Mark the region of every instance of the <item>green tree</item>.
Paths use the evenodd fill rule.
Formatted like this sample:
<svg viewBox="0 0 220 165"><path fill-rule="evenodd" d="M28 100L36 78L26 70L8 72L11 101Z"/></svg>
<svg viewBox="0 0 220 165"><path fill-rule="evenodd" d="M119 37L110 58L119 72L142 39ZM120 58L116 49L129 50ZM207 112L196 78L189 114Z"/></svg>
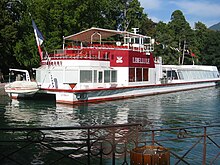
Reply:
<svg viewBox="0 0 220 165"><path fill-rule="evenodd" d="M13 53L13 49L16 43L17 39L18 32L17 27L18 29L18 23L20 18L20 14L21 8L20 3L15 1L1 0L0 3L1 8L0 13L0 51L0 59L1 63L0 64L0 68L4 73L8 71L8 67L13 67L17 66L17 64L14 52Z"/></svg>
<svg viewBox="0 0 220 165"><path fill-rule="evenodd" d="M173 32L166 23L160 22L156 25L155 40L156 40L155 47L155 56L161 56L163 59L163 63L166 64L178 64L178 61L179 53L177 50L173 49L170 49L176 47L176 43L173 38L171 34L173 33Z"/></svg>
<svg viewBox="0 0 220 165"><path fill-rule="evenodd" d="M40 60L38 51L34 35L31 19L33 19L40 30L43 34L45 39L44 43L44 47L46 48L48 52L52 52L56 49L61 48L62 44L62 40L63 36L68 34L68 31L73 31L75 26L77 29L77 22L75 16L71 13L70 8L73 12L76 7L76 1L74 0L70 1L48 0L47 1L39 0L34 1L30 0L23 0L23 3L22 3L24 11L21 19L19 23L19 38L17 42L15 47L15 51L17 55L17 61L26 68L30 68L39 66Z"/></svg>
<svg viewBox="0 0 220 165"><path fill-rule="evenodd" d="M190 43L192 36L193 32L189 24L186 20L182 12L183 11L177 10L173 12L171 16L171 20L168 24L169 28L172 30L171 36L172 35L174 40L173 41L174 47L176 47L182 52L182 56L183 57L179 56L179 64L183 64L185 59L185 50L189 50L190 48Z"/></svg>
<svg viewBox="0 0 220 165"><path fill-rule="evenodd" d="M202 50L203 54L202 59L202 63L208 65L214 65L218 67L219 70L220 68L220 54L219 56L220 48L220 32L218 31L209 31L207 38L207 40L205 40L204 47Z"/></svg>
<svg viewBox="0 0 220 165"><path fill-rule="evenodd" d="M145 34L149 34L148 35L155 33L154 32L155 25L154 22L147 17L147 13L146 15L143 10L144 10L141 6L139 1L137 0L121 0L121 2L119 6L119 10L120 14L118 15L118 19L117 23L118 29L123 30L132 31L132 28L139 28L139 33L147 35Z"/></svg>
<svg viewBox="0 0 220 165"><path fill-rule="evenodd" d="M126 29L129 31L135 27L139 28L139 33L155 37L157 43L155 46L155 56L162 56L165 64L175 64L182 63L178 57L184 57L184 64L188 64L192 62L191 58L187 53L183 51L185 44L185 49L193 51L199 58L198 59L200 63L210 64L210 60L215 63L214 59L211 57L218 59L219 55L213 52L219 49L213 45L218 45L217 34L216 36L205 27L205 25L199 22L195 24L195 30L191 29L183 14L180 10L177 10L172 13L171 20L168 24L161 22L156 24L148 18L147 14L143 13L143 9L138 0L102 0L98 1L92 0L87 0L83 1L77 0L23 0L18 1L2 0L0 3L1 7L0 14L0 59L1 61L0 68L17 67L21 67L30 68L39 66L40 60L31 21L33 19L41 32L43 33L45 40L44 45L48 52L52 52L56 49L62 49L62 44L63 36L71 35L91 27L97 27L111 29L118 29L122 30ZM208 44L208 40L212 41L212 45ZM182 52L177 52L177 48Z"/></svg>
<svg viewBox="0 0 220 165"><path fill-rule="evenodd" d="M19 38L17 41L15 48L16 58L19 63L23 66L28 68L35 67L39 66L39 57L36 44L34 39L34 35L33 30L31 26L31 17L34 21L43 34L45 39L44 44L48 52L52 52L56 49L62 48L62 42L63 36L71 35L85 29L92 27L96 27L113 29L117 29L121 25L123 21L121 22L122 16L126 8L127 12L126 19L130 20L129 21L129 29L135 27L139 27L141 32L145 32L147 28L148 29L153 29L152 22L151 20L147 19L147 15L143 13L143 8L140 7L140 3L136 0L99 0L101 1L87 0L83 1L77 0L34 0L21 0L22 7L24 10L22 13L21 19L19 21ZM29 13L32 13L30 17Z"/></svg>
<svg viewBox="0 0 220 165"><path fill-rule="evenodd" d="M205 43L207 39L209 31L209 29L207 29L206 25L201 22L197 22L196 24L195 22L195 28L193 32L193 37L190 43L191 43L190 49L191 53L194 53L195 55L195 57L193 57L197 64L201 64L202 60L203 52L204 46L205 48Z"/></svg>

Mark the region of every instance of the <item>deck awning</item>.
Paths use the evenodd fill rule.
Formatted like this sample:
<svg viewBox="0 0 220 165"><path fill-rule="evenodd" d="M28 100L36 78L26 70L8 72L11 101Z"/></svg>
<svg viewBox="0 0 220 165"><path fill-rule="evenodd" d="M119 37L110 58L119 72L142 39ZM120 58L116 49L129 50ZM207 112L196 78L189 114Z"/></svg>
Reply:
<svg viewBox="0 0 220 165"><path fill-rule="evenodd" d="M130 37L132 36L147 37L145 36L125 31L110 30L106 29L92 27L92 28L82 31L73 35L68 36L64 37L64 40L71 40L85 42L90 42L91 40L91 36L93 36L93 41L99 41L101 35L101 39L105 39L118 34L125 35Z"/></svg>

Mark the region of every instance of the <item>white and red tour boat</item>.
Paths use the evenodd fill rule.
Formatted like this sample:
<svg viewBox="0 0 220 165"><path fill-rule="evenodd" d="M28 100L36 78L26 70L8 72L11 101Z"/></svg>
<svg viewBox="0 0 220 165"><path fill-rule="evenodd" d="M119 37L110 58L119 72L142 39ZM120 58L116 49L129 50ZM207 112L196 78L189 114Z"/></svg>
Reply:
<svg viewBox="0 0 220 165"><path fill-rule="evenodd" d="M39 87L37 94L41 94L52 95L55 99L57 103L62 103L73 104L91 102L96 102L129 98L140 96L152 95L173 92L209 87L214 86L220 81L218 69L214 66L184 65L162 65L162 58L154 58L152 53L154 49L154 41L151 37L138 34L136 29L132 32L111 30L98 28L91 28L81 32L63 38L64 40L62 49L58 50L51 54L43 54L40 47L43 38L36 27L34 26L38 47L41 58L41 66L36 69L36 81Z"/></svg>

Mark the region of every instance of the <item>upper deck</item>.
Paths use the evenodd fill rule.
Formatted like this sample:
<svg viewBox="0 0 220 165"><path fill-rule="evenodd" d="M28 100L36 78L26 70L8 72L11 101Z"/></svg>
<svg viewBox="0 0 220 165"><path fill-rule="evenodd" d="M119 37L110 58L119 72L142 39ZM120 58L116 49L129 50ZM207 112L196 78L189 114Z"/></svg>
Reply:
<svg viewBox="0 0 220 165"><path fill-rule="evenodd" d="M134 28L134 33L129 32L125 31L120 31L112 30L97 28L91 28L73 35L68 36L63 38L63 49L56 50L52 53L49 54L50 59L65 59L96 60L100 60L109 61L113 54L125 54L129 52L138 55L143 56L149 55L154 49L154 41L150 37L139 34L137 34L137 30L138 29Z"/></svg>

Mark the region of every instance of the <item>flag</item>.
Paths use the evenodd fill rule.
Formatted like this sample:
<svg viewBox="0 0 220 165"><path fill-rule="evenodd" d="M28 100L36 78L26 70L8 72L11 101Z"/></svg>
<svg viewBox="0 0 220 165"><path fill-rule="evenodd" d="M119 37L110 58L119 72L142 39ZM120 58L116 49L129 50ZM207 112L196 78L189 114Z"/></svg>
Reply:
<svg viewBox="0 0 220 165"><path fill-rule="evenodd" d="M41 49L41 46L44 40L44 38L42 34L37 27L34 21L32 19L32 24L34 31L35 36L38 48L39 53L40 55L41 61L43 58L43 53Z"/></svg>
<svg viewBox="0 0 220 165"><path fill-rule="evenodd" d="M191 51L191 56L194 57L196 57L196 55L192 52Z"/></svg>

